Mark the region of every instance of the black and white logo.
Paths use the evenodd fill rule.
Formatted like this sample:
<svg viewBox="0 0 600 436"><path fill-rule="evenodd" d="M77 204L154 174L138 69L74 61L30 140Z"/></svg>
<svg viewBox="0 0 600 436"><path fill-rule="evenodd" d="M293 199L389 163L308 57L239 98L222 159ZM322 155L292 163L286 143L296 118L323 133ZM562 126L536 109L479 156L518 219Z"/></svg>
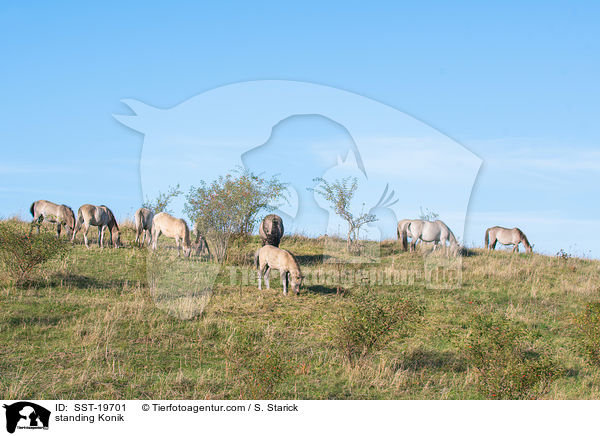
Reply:
<svg viewBox="0 0 600 436"><path fill-rule="evenodd" d="M2 405L6 410L6 429L10 434L14 433L16 429L48 429L50 416L51 412L43 407L31 402L21 401L23 402L17 402L10 405Z"/></svg>

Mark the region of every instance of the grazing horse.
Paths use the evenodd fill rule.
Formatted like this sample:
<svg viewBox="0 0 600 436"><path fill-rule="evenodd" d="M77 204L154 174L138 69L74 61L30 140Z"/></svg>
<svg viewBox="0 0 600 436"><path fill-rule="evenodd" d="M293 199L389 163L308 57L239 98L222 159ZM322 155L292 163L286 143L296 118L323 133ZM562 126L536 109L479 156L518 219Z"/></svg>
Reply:
<svg viewBox="0 0 600 436"><path fill-rule="evenodd" d="M79 208L78 213L77 220L71 240L74 241L77 233L83 225L84 231L83 233L85 245L89 250L87 235L90 226L98 226L98 245L104 249L104 230L108 228L110 236L110 241L117 247L121 246L120 239L120 233L118 225L113 213L108 207L104 205L98 206L86 204Z"/></svg>
<svg viewBox="0 0 600 436"><path fill-rule="evenodd" d="M36 225L38 235L40 232L40 226L44 220L57 224L57 238L60 238L61 228L63 226L67 229L69 233L73 231L75 226L75 216L71 208L65 205L60 205L44 200L39 200L31 204L30 211L33 217L30 229L30 234L33 229L33 226Z"/></svg>
<svg viewBox="0 0 600 436"><path fill-rule="evenodd" d="M262 221L259 227L259 235L264 245L270 245L276 247L278 247L281 239L283 235L284 231L283 221L281 217L275 214L268 214Z"/></svg>
<svg viewBox="0 0 600 436"><path fill-rule="evenodd" d="M279 270L283 288L283 294L287 295L288 278L293 291L298 295L303 278L300 268L295 258L290 252L270 245L265 245L256 252L254 261L255 267L258 271L258 289L262 290L262 278L264 274L267 289L270 289L270 285L269 276L271 269L277 269Z"/></svg>
<svg viewBox="0 0 600 436"><path fill-rule="evenodd" d="M413 220L409 219L405 219L398 222L397 227L397 237L400 242L401 249L405 252L408 248L408 236L410 236L407 231L407 227L414 222L420 222L422 223L426 221L418 219ZM411 241L411 252L412 250L412 243L413 241L416 248L416 240Z"/></svg>
<svg viewBox="0 0 600 436"><path fill-rule="evenodd" d="M151 243L152 221L154 216L153 212L146 208L139 208L135 213L134 217L135 223L136 233L135 244L142 247L147 238L149 244Z"/></svg>
<svg viewBox="0 0 600 436"><path fill-rule="evenodd" d="M528 253L532 253L532 247L524 233L518 228L514 228L510 229L498 226L487 228L485 235L485 249L494 250L497 242L499 242L503 245L514 245L512 252L519 252L519 243L522 243Z"/></svg>
<svg viewBox="0 0 600 436"><path fill-rule="evenodd" d="M159 236L163 234L168 237L175 239L177 247L178 257L180 254L181 245L183 245L183 252L185 257L189 257L191 252L191 243L188 225L183 219L178 219L165 212L160 212L154 216L152 224L152 246L153 250L156 250Z"/></svg>
<svg viewBox="0 0 600 436"><path fill-rule="evenodd" d="M410 245L411 251L416 250L416 244L419 239L425 242L434 242L434 252L439 244L446 248L446 242L450 242L450 249L452 254L455 255L458 253L458 242L452 232L445 223L440 220L437 220L433 222L420 220L414 220L405 225L402 231L402 240L406 241L408 236L410 236L412 240Z"/></svg>

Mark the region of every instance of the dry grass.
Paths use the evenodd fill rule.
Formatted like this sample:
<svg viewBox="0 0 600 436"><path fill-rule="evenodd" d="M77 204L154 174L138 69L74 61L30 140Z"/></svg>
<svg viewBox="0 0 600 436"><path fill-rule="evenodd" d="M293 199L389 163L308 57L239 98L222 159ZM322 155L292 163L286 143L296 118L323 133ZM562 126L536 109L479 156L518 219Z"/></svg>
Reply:
<svg viewBox="0 0 600 436"><path fill-rule="evenodd" d="M0 395L5 398L190 399L232 399L249 397L325 399L467 399L486 398L477 389L478 376L464 356L462 345L470 332L472 315L501 315L522 326L535 340L535 345L547 349L563 371L542 398L555 399L600 399L600 370L587 362L579 347L579 332L572 324L572 315L582 310L588 302L600 300L600 263L596 261L476 250L462 260L462 285L446 289L429 287L425 280L423 255L400 252L393 240L381 244L382 262L347 266L341 275L335 264L323 263L324 241L298 236L286 236L281 245L298 256L305 274L318 277L303 288L300 297L282 295L277 273L272 278L274 289L258 291L250 259L259 244L255 237L233 247L232 263L222 268L210 299L185 283L203 283L202 272L211 264L203 260L177 258L165 238L159 255L168 260L169 269L157 273L146 249L86 249L78 242L64 262L48 264L30 288L1 287L0 340ZM393 337L384 348L356 362L349 361L334 344L340 316L367 287L374 295L411 301L424 308L423 319L408 337ZM133 241L133 230L123 225L123 241ZM399 281L388 280L388 272L398 272ZM341 276L344 295L336 295Z"/></svg>

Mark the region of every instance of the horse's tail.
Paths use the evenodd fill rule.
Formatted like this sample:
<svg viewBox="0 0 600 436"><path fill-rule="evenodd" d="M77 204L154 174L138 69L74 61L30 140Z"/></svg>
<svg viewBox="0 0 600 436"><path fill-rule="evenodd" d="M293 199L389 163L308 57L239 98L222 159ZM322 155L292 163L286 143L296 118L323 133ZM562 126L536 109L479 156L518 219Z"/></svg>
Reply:
<svg viewBox="0 0 600 436"><path fill-rule="evenodd" d="M259 265L259 256L260 248L256 250L254 257L254 263L255 269L257 269L258 271Z"/></svg>
<svg viewBox="0 0 600 436"><path fill-rule="evenodd" d="M488 249L489 247L489 235L490 229L488 228L485 233L485 248Z"/></svg>
<svg viewBox="0 0 600 436"><path fill-rule="evenodd" d="M32 216L35 216L35 206L36 202L33 202L30 207L30 212Z"/></svg>
<svg viewBox="0 0 600 436"><path fill-rule="evenodd" d="M407 231L409 224L410 223L404 222L400 227L402 228L397 229L398 236L401 242L400 244L403 251L406 251L408 246Z"/></svg>

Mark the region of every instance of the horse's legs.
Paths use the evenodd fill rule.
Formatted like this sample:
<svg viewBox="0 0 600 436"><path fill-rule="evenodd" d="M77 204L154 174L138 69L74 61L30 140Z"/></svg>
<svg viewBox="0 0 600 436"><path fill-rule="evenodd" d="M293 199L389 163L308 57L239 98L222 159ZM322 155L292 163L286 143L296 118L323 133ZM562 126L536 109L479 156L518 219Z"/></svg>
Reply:
<svg viewBox="0 0 600 436"><path fill-rule="evenodd" d="M61 222L57 223L57 239L60 239L61 227L61 223L59 223Z"/></svg>
<svg viewBox="0 0 600 436"><path fill-rule="evenodd" d="M261 290L262 290L262 270L259 265L258 271L257 269L258 285L258 289Z"/></svg>
<svg viewBox="0 0 600 436"><path fill-rule="evenodd" d="M158 239L161 233L161 231L159 230L153 230L152 240L152 244L153 250L156 250L157 248Z"/></svg>
<svg viewBox="0 0 600 436"><path fill-rule="evenodd" d="M515 245L514 243L513 253L516 252L518 253L519 251L519 243L518 241Z"/></svg>
<svg viewBox="0 0 600 436"><path fill-rule="evenodd" d="M281 272L280 273L280 277L282 282L283 290L283 294L286 295L287 295L288 291L287 290L288 279L287 281L288 273L287 271L283 271Z"/></svg>
<svg viewBox="0 0 600 436"><path fill-rule="evenodd" d="M264 277L267 289L270 289L270 273L271 269L270 266L266 265L266 270L264 273Z"/></svg>
<svg viewBox="0 0 600 436"><path fill-rule="evenodd" d="M180 256L180 239L179 237L175 237L175 240L177 248L177 255Z"/></svg>
<svg viewBox="0 0 600 436"><path fill-rule="evenodd" d="M87 234L89 230L89 226L86 222L84 225L84 231L83 233L85 246L89 249Z"/></svg>
<svg viewBox="0 0 600 436"><path fill-rule="evenodd" d="M490 244L490 250L495 250L495 249L497 242L497 238L494 237L492 240L492 242Z"/></svg>

